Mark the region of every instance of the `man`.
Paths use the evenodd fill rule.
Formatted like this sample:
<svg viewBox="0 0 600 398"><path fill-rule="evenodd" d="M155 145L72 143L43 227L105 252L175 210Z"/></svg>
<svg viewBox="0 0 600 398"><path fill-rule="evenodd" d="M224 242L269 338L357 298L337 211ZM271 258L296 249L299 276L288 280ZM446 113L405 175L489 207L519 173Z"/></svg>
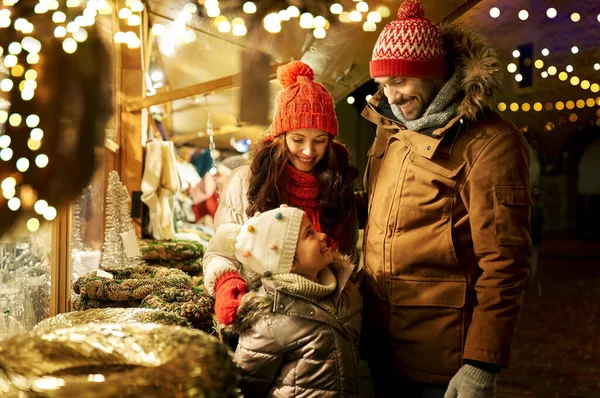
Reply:
<svg viewBox="0 0 600 398"><path fill-rule="evenodd" d="M364 241L365 279L363 283L365 301L362 352L368 357L377 396L426 397L494 397L496 376L508 362L528 270L531 247L529 227L529 155L527 143L515 127L492 110L492 99L499 86L501 71L496 55L478 36L457 25L438 28L425 18L419 1L407 0L400 7L398 19L385 26L374 48L370 74L381 87L364 110L363 116L377 126L376 137L368 153L369 159L365 179L368 196L368 215Z"/></svg>

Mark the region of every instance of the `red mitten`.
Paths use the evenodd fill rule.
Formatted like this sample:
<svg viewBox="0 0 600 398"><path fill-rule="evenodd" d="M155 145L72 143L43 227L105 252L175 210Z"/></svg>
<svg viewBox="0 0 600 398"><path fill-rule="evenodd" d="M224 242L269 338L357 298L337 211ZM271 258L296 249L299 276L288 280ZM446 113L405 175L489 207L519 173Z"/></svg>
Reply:
<svg viewBox="0 0 600 398"><path fill-rule="evenodd" d="M215 313L219 322L225 325L231 324L236 320L237 310L241 302L242 296L249 291L248 290L245 280L241 277L239 273L235 271L229 271L220 276L217 280L215 286Z"/></svg>

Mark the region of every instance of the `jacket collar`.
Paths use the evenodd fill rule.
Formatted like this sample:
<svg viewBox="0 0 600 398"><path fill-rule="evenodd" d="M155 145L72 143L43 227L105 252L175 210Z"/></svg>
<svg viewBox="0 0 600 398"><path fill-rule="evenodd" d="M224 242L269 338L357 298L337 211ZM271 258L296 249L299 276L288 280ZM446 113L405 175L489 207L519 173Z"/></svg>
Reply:
<svg viewBox="0 0 600 398"><path fill-rule="evenodd" d="M259 320L273 313L313 320L326 323L346 334L346 330L336 315L330 313L314 301L302 296L296 295L282 289L274 279L262 277L262 287L258 291L245 294L238 310L238 314L235 323L227 328L234 332L240 334L247 330ZM334 261L330 267L337 279L338 284L337 290L333 293L336 306L339 298L355 267L348 256L334 252Z"/></svg>
<svg viewBox="0 0 600 398"><path fill-rule="evenodd" d="M387 101L380 89L367 105L363 111L361 116L383 129L377 131L377 138L383 140L387 143L392 140L399 140L421 156L430 159L433 157L442 141L441 139L447 131L456 126L460 121L462 116L458 115L444 126L440 128L416 133L406 129L402 123L396 119L392 119L388 115L384 115L379 105L387 106Z"/></svg>

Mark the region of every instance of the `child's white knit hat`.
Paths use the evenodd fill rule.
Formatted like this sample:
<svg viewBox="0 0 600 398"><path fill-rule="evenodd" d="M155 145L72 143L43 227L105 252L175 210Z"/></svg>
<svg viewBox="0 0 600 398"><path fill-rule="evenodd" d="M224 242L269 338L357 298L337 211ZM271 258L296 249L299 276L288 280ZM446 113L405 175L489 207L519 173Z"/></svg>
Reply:
<svg viewBox="0 0 600 398"><path fill-rule="evenodd" d="M245 268L261 275L287 273L291 271L296 250L302 218L305 213L298 208L283 206L263 213L258 213L244 224L236 239L235 252L236 258Z"/></svg>

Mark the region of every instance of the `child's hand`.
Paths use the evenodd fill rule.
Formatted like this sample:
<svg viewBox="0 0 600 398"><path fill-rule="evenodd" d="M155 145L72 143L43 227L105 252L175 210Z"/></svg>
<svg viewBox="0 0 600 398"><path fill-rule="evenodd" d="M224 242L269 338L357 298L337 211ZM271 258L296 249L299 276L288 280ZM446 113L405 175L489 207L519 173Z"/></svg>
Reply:
<svg viewBox="0 0 600 398"><path fill-rule="evenodd" d="M237 314L237 310L241 302L242 296L249 291L248 290L245 280L241 277L239 273L234 271L230 271L223 274L217 279L215 287L215 313L219 322L225 325L231 324L235 321Z"/></svg>

